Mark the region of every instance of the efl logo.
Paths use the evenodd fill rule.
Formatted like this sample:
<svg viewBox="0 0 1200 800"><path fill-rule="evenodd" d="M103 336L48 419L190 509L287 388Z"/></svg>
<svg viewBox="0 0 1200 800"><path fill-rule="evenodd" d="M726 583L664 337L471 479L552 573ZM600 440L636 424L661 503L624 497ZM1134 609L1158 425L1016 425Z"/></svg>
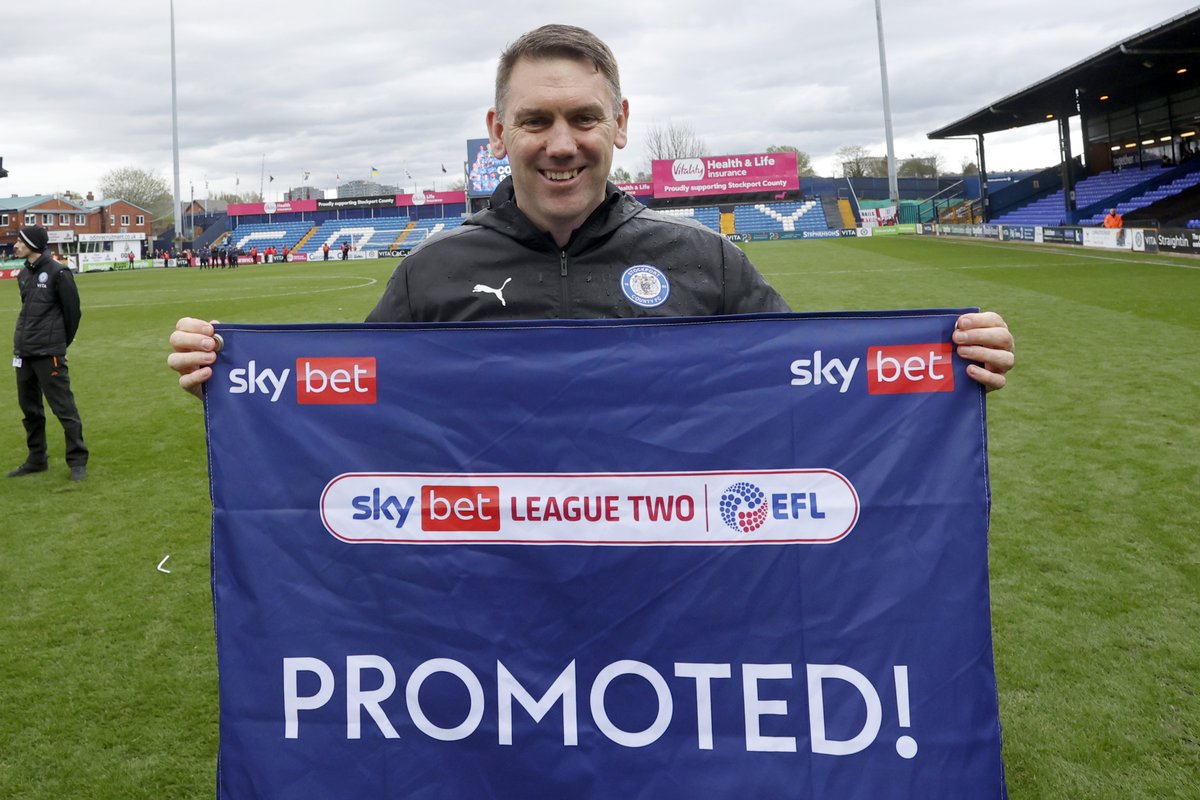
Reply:
<svg viewBox="0 0 1200 800"><path fill-rule="evenodd" d="M376 361L374 357L342 357L308 358L301 357L296 360L297 392L297 403L302 404L376 404Z"/></svg>
<svg viewBox="0 0 1200 800"><path fill-rule="evenodd" d="M868 394L932 393L954 391L953 371L951 366L952 352L952 343L940 343L872 347L868 349Z"/></svg>
<svg viewBox="0 0 1200 800"><path fill-rule="evenodd" d="M432 532L455 532L474 531L497 532L501 529L501 516L499 499L499 487L495 485L480 486L424 485L421 489L422 530Z"/></svg>

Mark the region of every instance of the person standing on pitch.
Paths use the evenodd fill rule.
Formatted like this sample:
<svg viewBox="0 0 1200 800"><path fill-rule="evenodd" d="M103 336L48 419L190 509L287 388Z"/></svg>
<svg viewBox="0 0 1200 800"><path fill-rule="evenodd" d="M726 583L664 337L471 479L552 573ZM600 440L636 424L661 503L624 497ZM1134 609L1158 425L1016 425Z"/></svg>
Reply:
<svg viewBox="0 0 1200 800"><path fill-rule="evenodd" d="M19 231L14 253L27 261L18 276L21 304L14 335L14 359L19 404L24 416L28 454L23 464L8 473L8 477L19 477L48 470L48 463L43 396L62 425L66 442L65 456L73 482L85 479L89 453L83 439L81 420L70 385L66 353L77 332L81 317L79 294L71 270L53 259L47 251L48 234L42 226L26 226Z"/></svg>

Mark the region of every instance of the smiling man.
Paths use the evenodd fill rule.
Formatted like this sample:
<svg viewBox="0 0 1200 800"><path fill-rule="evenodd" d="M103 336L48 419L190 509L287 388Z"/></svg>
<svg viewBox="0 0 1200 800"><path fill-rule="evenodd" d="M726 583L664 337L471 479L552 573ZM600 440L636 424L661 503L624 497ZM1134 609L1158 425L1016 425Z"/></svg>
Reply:
<svg viewBox="0 0 1200 800"><path fill-rule="evenodd" d="M494 192L488 209L473 216L460 228L418 247L401 263L368 321L453 321L483 319L537 319L701 315L788 310L786 303L763 279L738 248L720 236L691 221L652 212L608 182L614 150L627 145L629 104L621 93L618 67L609 47L588 31L570 26L550 24L522 36L502 54L497 71L494 106L486 113L492 155L508 158L512 173ZM504 287L502 296L490 291Z"/></svg>
<svg viewBox="0 0 1200 800"><path fill-rule="evenodd" d="M629 103L621 92L617 62L607 45L587 30L567 25L546 25L522 36L502 53L496 75L495 102L485 117L493 155L508 157L512 173L492 194L489 208L471 216L461 227L427 239L397 266L380 301L367 317L368 322L568 319L712 315L789 311L786 302L763 278L741 251L724 237L691 220L652 211L608 182L614 151L628 142ZM954 338L961 356L981 363L969 365L967 374L990 389L1002 387L1013 362L1013 338L999 315L984 312L961 317ZM170 366L180 373L180 386L198 395L217 355L212 323L184 317L171 337Z"/></svg>
<svg viewBox="0 0 1200 800"><path fill-rule="evenodd" d="M497 81L496 105L486 114L492 153L498 158L509 156L515 197L519 208L537 227L549 233L559 247L566 247L572 234L603 201L614 150L627 144L628 101L621 97L615 63L607 49L596 49L592 54L597 61L574 59L567 50L564 55L517 59L510 53L502 60Z"/></svg>

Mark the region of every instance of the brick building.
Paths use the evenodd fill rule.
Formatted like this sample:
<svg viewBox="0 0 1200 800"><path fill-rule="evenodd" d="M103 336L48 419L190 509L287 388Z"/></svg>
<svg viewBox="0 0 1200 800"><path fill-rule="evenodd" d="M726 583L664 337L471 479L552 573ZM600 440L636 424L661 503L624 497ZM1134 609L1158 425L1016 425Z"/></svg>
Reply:
<svg viewBox="0 0 1200 800"><path fill-rule="evenodd" d="M150 212L124 200L117 199L96 201L90 192L85 200L77 200L61 195L46 195L0 198L0 256L11 258L18 230L24 225L42 225L50 235L51 248L54 252L73 251L80 234L130 233L146 235L144 241L149 242L153 240L152 218Z"/></svg>

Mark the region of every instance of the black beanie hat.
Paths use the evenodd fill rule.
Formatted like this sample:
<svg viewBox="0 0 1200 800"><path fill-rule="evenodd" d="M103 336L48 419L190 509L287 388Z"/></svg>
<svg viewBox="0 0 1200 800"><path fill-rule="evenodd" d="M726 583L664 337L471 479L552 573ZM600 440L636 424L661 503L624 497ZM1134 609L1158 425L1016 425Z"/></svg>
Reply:
<svg viewBox="0 0 1200 800"><path fill-rule="evenodd" d="M48 235L46 229L40 226L25 226L20 229L18 236L30 249L40 253L45 251L48 243Z"/></svg>

